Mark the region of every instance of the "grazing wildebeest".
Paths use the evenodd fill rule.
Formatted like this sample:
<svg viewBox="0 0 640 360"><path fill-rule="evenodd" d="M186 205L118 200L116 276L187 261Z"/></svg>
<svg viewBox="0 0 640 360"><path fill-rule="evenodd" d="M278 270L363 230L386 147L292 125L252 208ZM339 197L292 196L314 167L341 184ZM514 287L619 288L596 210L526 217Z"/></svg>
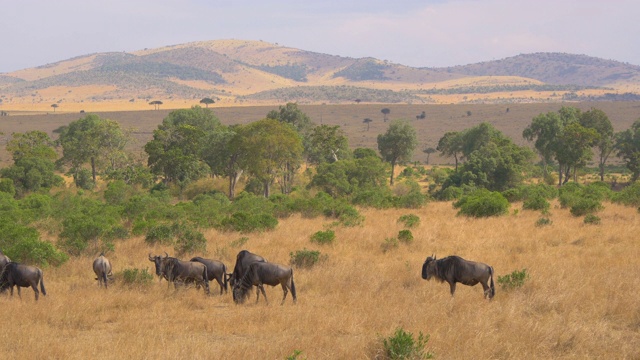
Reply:
<svg viewBox="0 0 640 360"><path fill-rule="evenodd" d="M233 290L237 280L243 276L250 265L255 262L267 262L267 260L261 256L250 252L246 250L241 250L237 255L235 264L233 272L229 275L229 282ZM235 301L235 292L232 292L234 299ZM259 293L257 295L259 298Z"/></svg>
<svg viewBox="0 0 640 360"><path fill-rule="evenodd" d="M98 280L98 285L100 286L104 285L108 289L108 284L109 276L112 276L112 270L110 262L104 255L102 252L99 257L94 260L93 265L93 270L96 275L96 280Z"/></svg>
<svg viewBox="0 0 640 360"><path fill-rule="evenodd" d="M205 265L207 269L207 277L208 281L212 281L215 279L218 283L220 287L220 294L226 293L228 291L226 267L225 264L220 261L202 258L203 257L195 257L189 260L192 262L197 262L201 263Z"/></svg>
<svg viewBox="0 0 640 360"><path fill-rule="evenodd" d="M171 257L166 257L163 259L164 263L164 273L167 275L168 281L173 282L176 288L179 282L185 283L189 282L193 282L198 286L202 286L205 290L206 295L210 293L209 284L207 276L207 267L203 263L197 262L184 261Z"/></svg>
<svg viewBox="0 0 640 360"><path fill-rule="evenodd" d="M268 304L268 300L263 285L275 286L281 284L284 294L281 304L283 304L290 289L293 299L294 305L297 301L297 297L293 275L293 271L291 267L265 262L253 262L248 268L243 276L238 280L233 288L234 300L237 303L242 303L245 301L249 291L254 285L257 286ZM259 294L256 303L258 302Z"/></svg>
<svg viewBox="0 0 640 360"><path fill-rule="evenodd" d="M495 290L493 278L493 268L487 264L466 260L458 256L449 256L438 260L434 255L426 258L422 268L422 278L428 280L434 277L441 282L446 281L450 286L451 295L453 296L458 282L469 286L473 286L479 283L483 286L485 299L487 296L491 299L495 294Z"/></svg>
<svg viewBox="0 0 640 360"><path fill-rule="evenodd" d="M13 297L13 287L17 286L19 295L21 299L21 287L32 287L35 293L36 302L39 298L39 292L37 286L39 282L42 295L46 295L46 292L43 281L43 274L41 270L35 266L25 265L13 262L9 262L5 267L4 270L0 276L0 292L4 292L8 287Z"/></svg>

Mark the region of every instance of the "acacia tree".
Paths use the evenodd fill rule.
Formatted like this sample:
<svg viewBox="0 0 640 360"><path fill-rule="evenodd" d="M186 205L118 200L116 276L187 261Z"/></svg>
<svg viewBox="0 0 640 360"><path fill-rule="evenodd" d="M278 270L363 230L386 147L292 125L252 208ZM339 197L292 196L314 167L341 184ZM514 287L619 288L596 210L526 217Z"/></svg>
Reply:
<svg viewBox="0 0 640 360"><path fill-rule="evenodd" d="M630 129L620 132L615 135L615 148L617 156L623 159L627 168L631 171L632 175L631 178L631 182L637 181L640 176L640 119L637 119L632 125Z"/></svg>
<svg viewBox="0 0 640 360"><path fill-rule="evenodd" d="M335 162L341 159L348 158L350 155L348 140L342 129L338 126L321 125L314 128L309 135L305 145L308 162L316 165L325 162Z"/></svg>
<svg viewBox="0 0 640 360"><path fill-rule="evenodd" d="M210 110L195 106L190 109L173 110L163 121L153 133L153 139L146 144L144 148L148 156L148 164L154 174L163 176L165 182L174 182L182 186L205 175L211 171L202 158L202 152L209 137L220 125L218 118Z"/></svg>
<svg viewBox="0 0 640 360"><path fill-rule="evenodd" d="M380 110L383 115L383 118L384 122L387 122L388 118L389 113L390 115L391 110L388 108L384 108Z"/></svg>
<svg viewBox="0 0 640 360"><path fill-rule="evenodd" d="M595 147L597 151L598 161L601 181L604 181L604 173L606 161L614 149L615 142L614 129L607 115L601 110L592 107L589 111L582 113L579 120L581 125L587 128L594 129L599 134L599 138L595 144Z"/></svg>
<svg viewBox="0 0 640 360"><path fill-rule="evenodd" d="M115 166L115 160L123 151L129 139L118 123L112 120L102 118L95 114L91 114L83 118L73 122L68 125L55 130L60 134L58 142L63 148L63 156L59 161L63 163L69 164L73 172L77 175L82 165L90 161L93 181L96 182L97 167L106 164L110 164Z"/></svg>
<svg viewBox="0 0 640 360"><path fill-rule="evenodd" d="M301 165L303 149L302 139L292 126L273 119L265 119L249 124L241 130L242 135L237 146L250 156L242 157L240 166L262 183L265 197L270 196L270 189L275 180L280 178L283 193L289 193L291 185L291 180L288 176L292 168Z"/></svg>
<svg viewBox="0 0 640 360"><path fill-rule="evenodd" d="M51 107L52 107L54 112L56 111L56 109L60 106L57 104L52 104Z"/></svg>
<svg viewBox="0 0 640 360"><path fill-rule="evenodd" d="M377 140L378 147L383 159L391 164L391 170L390 185L394 185L394 173L396 164L403 162L410 161L414 150L417 145L416 132L407 120L396 120L391 123L387 131L383 134L378 135Z"/></svg>
<svg viewBox="0 0 640 360"><path fill-rule="evenodd" d="M370 125L370 123L373 121L369 118L365 118L363 121L363 124L364 122L367 126L367 131L369 131Z"/></svg>
<svg viewBox="0 0 640 360"><path fill-rule="evenodd" d="M431 154L437 152L437 150L432 147L429 147L423 150L423 152L427 154L427 158L426 162L427 166L429 163L429 159Z"/></svg>
<svg viewBox="0 0 640 360"><path fill-rule="evenodd" d="M542 161L543 165L543 172L545 176L548 174L548 164L552 162L554 157L557 139L563 127L562 120L557 112L549 112L546 114L540 114L533 119L531 124L526 128L524 130L522 136L529 141L534 141L534 146Z"/></svg>
<svg viewBox="0 0 640 360"><path fill-rule="evenodd" d="M149 105L153 105L155 110L158 110L160 105L164 104L163 103L162 101L157 100L149 102Z"/></svg>
<svg viewBox="0 0 640 360"><path fill-rule="evenodd" d="M440 152L442 156L447 157L454 157L455 163L455 170L457 173L459 160L462 155L463 141L463 132L446 132L443 136L439 141L436 150Z"/></svg>
<svg viewBox="0 0 640 360"><path fill-rule="evenodd" d="M205 105L207 109L209 104L213 104L216 102L213 99L206 97L202 99L201 99L199 103L201 104L205 104Z"/></svg>

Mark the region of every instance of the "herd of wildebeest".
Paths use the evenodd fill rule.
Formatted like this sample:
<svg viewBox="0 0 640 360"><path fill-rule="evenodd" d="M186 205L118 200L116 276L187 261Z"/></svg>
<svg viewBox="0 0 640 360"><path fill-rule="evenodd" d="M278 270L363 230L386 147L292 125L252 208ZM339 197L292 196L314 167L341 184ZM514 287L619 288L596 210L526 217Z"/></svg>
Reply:
<svg viewBox="0 0 640 360"><path fill-rule="evenodd" d="M256 302L259 302L260 292L268 303L263 285L277 286L281 285L284 295L280 305L284 304L287 295L290 291L295 305L297 296L292 267L269 262L263 257L243 249L237 255L235 265L231 273L227 273L227 267L221 261L196 257L186 261L171 257L165 252L165 256L149 254L148 260L154 263L156 276L161 280L166 279L169 284L173 283L176 288L189 284L194 284L198 290L201 286L206 294L210 293L209 282L214 280L220 285L220 295L227 293L230 284L232 291L233 299L237 305L244 303L253 287L258 287ZM424 280L435 279L449 284L451 295L455 293L456 283L471 286L481 283L483 287L484 297L491 299L495 294L493 267L483 263L466 260L458 256L450 256L440 259L433 255L427 257L422 267L421 275ZM13 262L0 249L0 294L9 289L13 297L13 287L17 287L19 296L21 287L30 287L34 290L36 302L38 300L40 291L46 296L42 270L37 267ZM98 286L107 288L112 275L112 265L102 252L92 263Z"/></svg>

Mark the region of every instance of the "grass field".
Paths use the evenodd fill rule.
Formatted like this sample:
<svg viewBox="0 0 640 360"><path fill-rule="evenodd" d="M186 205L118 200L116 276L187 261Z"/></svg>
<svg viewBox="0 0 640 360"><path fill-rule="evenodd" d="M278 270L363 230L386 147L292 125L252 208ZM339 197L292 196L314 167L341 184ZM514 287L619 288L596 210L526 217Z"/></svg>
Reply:
<svg viewBox="0 0 640 360"><path fill-rule="evenodd" d="M36 303L31 289L22 289L22 300L0 295L0 315L5 325L0 333L0 354L9 359L39 358L64 359L109 358L283 359L301 349L300 359L362 359L375 357L381 350L382 338L391 336L399 326L417 336L419 332L431 335L426 348L439 359L640 358L640 273L637 234L640 230L640 216L635 209L608 204L600 214L602 225L587 225L556 205L551 211L552 225L535 227L540 213L522 210L497 218L475 220L457 216L450 203L431 203L419 210L361 210L366 219L362 227L335 228L336 239L333 245L321 246L310 242L310 235L329 226L327 219L304 219L296 216L283 220L275 231L257 234L207 232L208 252L200 255L220 259L231 267L239 250L246 248L274 262L288 264L291 252L305 248L319 250L327 258L313 268L293 270L299 299L295 306L290 298L280 307L281 288L266 288L270 303L248 301L245 305L234 305L230 294L219 296L215 286L210 297L192 288L175 290L164 282L137 289L116 282L107 290L98 288L91 269L92 257L74 258L59 268L43 269L48 295ZM505 291L496 283L497 293L493 301L483 300L481 287L458 286L455 298L450 298L448 285L420 279L422 261L434 252L439 257L454 254L493 265L497 277L526 268L530 277L521 288ZM153 269L147 253L158 254L172 249L147 246L140 237L116 243L115 252L108 254L116 273L126 268ZM409 212L420 217L422 223L411 230L415 241L383 253L382 244L404 228L396 220ZM241 248L231 245L244 235L249 239Z"/></svg>

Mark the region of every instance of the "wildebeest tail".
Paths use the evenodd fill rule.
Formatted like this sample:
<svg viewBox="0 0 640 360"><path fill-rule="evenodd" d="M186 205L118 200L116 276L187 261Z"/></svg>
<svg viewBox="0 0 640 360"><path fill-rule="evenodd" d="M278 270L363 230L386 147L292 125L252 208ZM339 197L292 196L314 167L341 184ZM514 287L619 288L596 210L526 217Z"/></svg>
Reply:
<svg viewBox="0 0 640 360"><path fill-rule="evenodd" d="M223 272L223 285L225 293L227 293L228 289L228 283L227 270L226 265L223 264L222 266Z"/></svg>
<svg viewBox="0 0 640 360"><path fill-rule="evenodd" d="M294 304L297 300L297 296L296 289L294 281L293 272L293 270L291 270L291 292Z"/></svg>
<svg viewBox="0 0 640 360"><path fill-rule="evenodd" d="M494 277L494 272L493 267L489 266L490 278L490 298L493 298L495 294Z"/></svg>
<svg viewBox="0 0 640 360"><path fill-rule="evenodd" d="M102 266L103 267L102 271L102 275L105 288L108 288L108 272L107 265L106 261L103 261Z"/></svg>
<svg viewBox="0 0 640 360"><path fill-rule="evenodd" d="M40 280L40 287L42 294L46 296L47 295L44 284L44 280L42 271L39 269L38 268L38 273Z"/></svg>

